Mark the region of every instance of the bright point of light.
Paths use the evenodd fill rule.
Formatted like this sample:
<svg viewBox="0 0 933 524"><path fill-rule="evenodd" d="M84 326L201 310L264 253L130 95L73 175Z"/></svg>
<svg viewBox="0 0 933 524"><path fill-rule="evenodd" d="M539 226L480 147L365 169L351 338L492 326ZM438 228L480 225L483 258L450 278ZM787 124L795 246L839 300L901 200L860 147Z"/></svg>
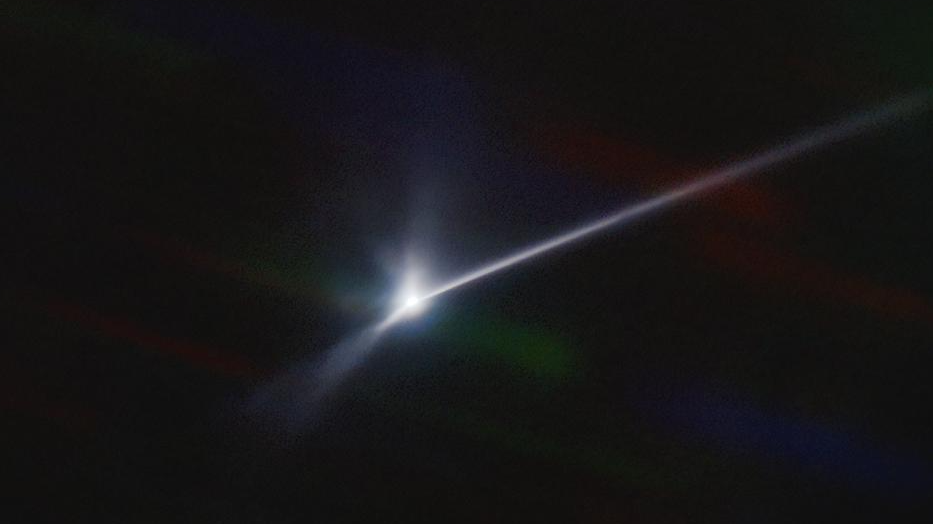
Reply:
<svg viewBox="0 0 933 524"><path fill-rule="evenodd" d="M429 301L426 296L425 288L423 284L424 274L421 266L409 261L404 269L399 286L390 304L390 309L387 319L382 323L386 327L400 321L414 318L422 314L426 311Z"/></svg>
<svg viewBox="0 0 933 524"><path fill-rule="evenodd" d="M411 309L417 307L421 302L419 298L414 296L411 296L404 301L403 307L406 309Z"/></svg>
<svg viewBox="0 0 933 524"><path fill-rule="evenodd" d="M413 317L419 315L425 311L426 307L426 303L418 296L411 295L404 299L400 309L405 312L405 317Z"/></svg>
<svg viewBox="0 0 933 524"><path fill-rule="evenodd" d="M702 195L750 176L789 162L814 151L856 136L926 108L930 102L930 97L926 92L900 98L889 103L833 124L821 127L743 160L729 164L703 174L679 186L675 186L646 199L633 203L603 217L573 228L484 265L428 290L412 288L420 274L414 271L407 272L402 297L395 305L395 309L382 324L387 327L404 318L410 318L423 311L427 300L504 270L607 230L669 208L686 200Z"/></svg>

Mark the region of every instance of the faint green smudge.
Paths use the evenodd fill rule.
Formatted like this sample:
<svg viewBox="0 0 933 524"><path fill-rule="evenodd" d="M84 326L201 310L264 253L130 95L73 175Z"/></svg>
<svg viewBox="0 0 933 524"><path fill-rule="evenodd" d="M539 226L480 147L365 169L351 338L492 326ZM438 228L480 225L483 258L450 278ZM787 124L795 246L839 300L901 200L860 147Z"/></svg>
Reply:
<svg viewBox="0 0 933 524"><path fill-rule="evenodd" d="M517 323L482 312L456 310L446 315L434 330L435 337L447 345L470 353L488 361L504 364L515 372L528 377L540 383L554 385L579 377L582 371L578 356L573 352L567 338L543 327Z"/></svg>

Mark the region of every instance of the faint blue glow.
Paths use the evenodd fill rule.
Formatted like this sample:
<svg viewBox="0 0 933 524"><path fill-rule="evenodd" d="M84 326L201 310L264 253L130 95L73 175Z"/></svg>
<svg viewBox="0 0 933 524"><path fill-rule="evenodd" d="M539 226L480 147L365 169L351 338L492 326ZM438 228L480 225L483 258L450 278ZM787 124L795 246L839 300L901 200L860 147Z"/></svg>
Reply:
<svg viewBox="0 0 933 524"><path fill-rule="evenodd" d="M321 355L298 362L278 374L254 391L246 407L253 416L273 422L277 434L287 442L297 437L313 423L328 397L338 385L372 353L385 330L382 325L375 325L346 336Z"/></svg>

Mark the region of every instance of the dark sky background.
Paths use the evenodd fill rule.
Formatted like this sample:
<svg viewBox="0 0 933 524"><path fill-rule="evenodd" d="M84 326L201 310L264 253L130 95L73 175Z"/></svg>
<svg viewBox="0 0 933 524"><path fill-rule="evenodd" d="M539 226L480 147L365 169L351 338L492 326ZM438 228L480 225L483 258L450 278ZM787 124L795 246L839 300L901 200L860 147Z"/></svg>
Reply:
<svg viewBox="0 0 933 524"><path fill-rule="evenodd" d="M0 0L3 224L2 310L9 339L0 353L2 519L7 522L68 521L329 522L677 522L928 521L933 509L933 400L928 353L933 349L933 276L931 272L933 115L923 114L805 157L709 196L439 297L427 314L394 330L330 397L323 412L296 437L280 427L290 410L258 414L245 408L261 386L383 315L402 260L415 253L440 280L815 127L932 85L933 9L923 5L842 1L517 3L491 2L344 3L327 8L296 1L96 1Z"/></svg>

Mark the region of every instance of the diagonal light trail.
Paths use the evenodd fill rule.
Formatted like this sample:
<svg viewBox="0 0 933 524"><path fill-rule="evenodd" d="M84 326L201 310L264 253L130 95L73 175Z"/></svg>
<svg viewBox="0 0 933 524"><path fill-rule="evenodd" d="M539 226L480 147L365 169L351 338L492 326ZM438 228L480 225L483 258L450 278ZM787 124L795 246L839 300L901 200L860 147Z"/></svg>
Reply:
<svg viewBox="0 0 933 524"><path fill-rule="evenodd" d="M931 99L926 92L899 98L877 108L814 130L745 159L702 174L693 180L621 209L604 217L569 230L554 237L532 245L459 276L424 293L405 298L398 307L382 320L343 340L317 358L300 363L290 371L279 375L258 390L251 401L251 411L282 417L289 435L296 436L313 417L325 397L374 351L382 335L400 321L410 317L430 299L596 234L673 206L681 202L796 159L814 151L919 113L927 108Z"/></svg>
<svg viewBox="0 0 933 524"><path fill-rule="evenodd" d="M419 301L429 299L509 268L621 224L626 223L746 177L798 158L813 151L850 138L918 112L930 102L926 92L893 100L882 106L830 125L822 127L744 160L706 173L683 185L675 187L641 202L633 204L607 216L563 233L555 237L530 246L464 274L439 286L419 297ZM385 321L391 325L399 317L398 312Z"/></svg>

